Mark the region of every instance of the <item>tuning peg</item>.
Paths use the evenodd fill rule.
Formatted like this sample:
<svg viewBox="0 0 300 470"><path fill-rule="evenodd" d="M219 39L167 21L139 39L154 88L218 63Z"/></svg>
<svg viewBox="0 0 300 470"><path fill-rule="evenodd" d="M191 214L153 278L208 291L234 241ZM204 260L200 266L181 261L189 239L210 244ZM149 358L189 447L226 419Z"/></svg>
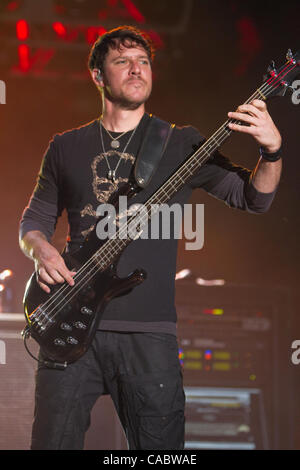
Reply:
<svg viewBox="0 0 300 470"><path fill-rule="evenodd" d="M269 74L271 74L271 76L276 76L277 74L276 66L275 65L275 61L273 60L272 59L268 67L267 72Z"/></svg>
<svg viewBox="0 0 300 470"><path fill-rule="evenodd" d="M295 64L296 64L296 61L291 50L292 49L288 49L288 51L286 55L286 58L290 63Z"/></svg>
<svg viewBox="0 0 300 470"><path fill-rule="evenodd" d="M275 61L273 60L271 60L268 68L268 72L273 71L271 70L275 70L276 66L275 65Z"/></svg>

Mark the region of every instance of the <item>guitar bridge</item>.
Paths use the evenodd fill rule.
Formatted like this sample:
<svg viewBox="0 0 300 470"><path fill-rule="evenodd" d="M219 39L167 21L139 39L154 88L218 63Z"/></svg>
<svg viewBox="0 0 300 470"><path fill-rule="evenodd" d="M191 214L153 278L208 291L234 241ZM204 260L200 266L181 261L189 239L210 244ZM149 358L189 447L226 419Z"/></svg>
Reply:
<svg viewBox="0 0 300 470"><path fill-rule="evenodd" d="M45 310L44 311L40 305L36 310L35 310L29 315L27 315L27 317L30 327L33 327L39 334L43 334L51 325L55 323L54 321Z"/></svg>

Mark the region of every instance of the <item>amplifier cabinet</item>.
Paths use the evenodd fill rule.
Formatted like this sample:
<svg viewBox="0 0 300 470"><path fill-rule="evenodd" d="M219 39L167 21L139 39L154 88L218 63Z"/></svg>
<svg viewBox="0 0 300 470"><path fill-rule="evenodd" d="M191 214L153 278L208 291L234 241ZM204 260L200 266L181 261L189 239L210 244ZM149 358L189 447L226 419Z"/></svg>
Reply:
<svg viewBox="0 0 300 470"><path fill-rule="evenodd" d="M0 450L28 450L30 446L32 421L33 421L34 403L35 373L38 362L31 358L25 349L21 333L25 325L25 318L23 314L11 313L0 313L0 320L0 439ZM126 441L110 396L104 396L98 400L92 411L91 418L91 426L86 434L85 449L89 450L120 449L126 449ZM38 347L34 340L29 339L28 346L31 352L37 357Z"/></svg>

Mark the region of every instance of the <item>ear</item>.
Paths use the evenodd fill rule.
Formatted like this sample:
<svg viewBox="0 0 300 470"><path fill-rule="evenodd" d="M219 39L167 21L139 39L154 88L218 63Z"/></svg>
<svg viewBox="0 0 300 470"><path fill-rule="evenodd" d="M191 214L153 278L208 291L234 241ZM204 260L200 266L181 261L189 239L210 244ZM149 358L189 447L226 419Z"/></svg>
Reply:
<svg viewBox="0 0 300 470"><path fill-rule="evenodd" d="M94 82L97 87L99 87L99 86L103 88L104 87L103 78L103 77L100 70L98 69L94 69L91 71L91 75Z"/></svg>

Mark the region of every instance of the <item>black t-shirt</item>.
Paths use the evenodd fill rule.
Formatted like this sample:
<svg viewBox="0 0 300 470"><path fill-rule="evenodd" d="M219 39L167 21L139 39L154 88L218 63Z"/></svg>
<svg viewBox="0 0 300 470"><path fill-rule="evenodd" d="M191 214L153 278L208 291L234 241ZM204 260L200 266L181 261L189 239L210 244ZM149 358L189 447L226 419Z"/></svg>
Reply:
<svg viewBox="0 0 300 470"><path fill-rule="evenodd" d="M54 136L50 143L44 156L37 183L28 205L24 211L20 226L20 236L31 230L39 230L45 234L50 241L55 229L57 219L65 208L68 214L69 230L69 247L82 243L86 235L92 230L97 220L96 210L99 205L107 202L109 198L133 173L135 160L142 143L150 117L145 113L134 133L128 132L120 138L120 148L114 151L110 146L111 138L102 128L104 150L102 144L99 128L99 118L87 124ZM177 245L178 241L176 235L166 240L160 231L158 239L139 238L130 243L121 255L118 265L118 273L120 277L126 276L140 266L147 272L147 279L126 295L112 299L106 307L99 325L100 329L123 331L146 331L176 333L175 284ZM223 201L231 207L255 213L265 212L269 208L276 191L267 194L258 192L251 183L251 171L235 164L219 152L215 152L214 156L200 168L194 176L169 200L169 205L179 204L182 209L189 199L194 188L201 188ZM153 177L148 186L137 194L130 203L145 203L154 191L159 188L181 163L186 160L205 139L196 129L190 126L182 127L175 126L166 150ZM109 169L116 169L116 181L112 182L107 177ZM114 138L119 134L110 133Z"/></svg>

